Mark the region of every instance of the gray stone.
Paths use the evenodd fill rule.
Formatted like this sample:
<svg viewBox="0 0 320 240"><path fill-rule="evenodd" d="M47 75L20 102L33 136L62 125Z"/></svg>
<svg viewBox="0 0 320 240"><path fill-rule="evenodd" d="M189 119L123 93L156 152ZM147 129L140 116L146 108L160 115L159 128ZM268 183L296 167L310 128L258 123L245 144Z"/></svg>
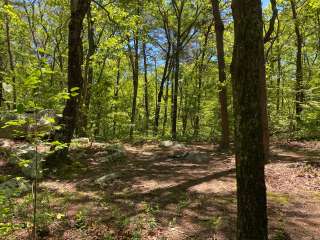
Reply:
<svg viewBox="0 0 320 240"><path fill-rule="evenodd" d="M89 144L90 143L90 139L88 138L83 138L85 137L81 138L77 138L72 140L72 143L79 144Z"/></svg>
<svg viewBox="0 0 320 240"><path fill-rule="evenodd" d="M107 184L119 178L120 176L119 174L115 173L111 173L106 175L105 175L95 180L95 183L100 185L102 186Z"/></svg>
<svg viewBox="0 0 320 240"><path fill-rule="evenodd" d="M199 162L208 161L209 158L206 153L199 152L195 151L197 152L188 152L188 153L185 157L185 159L190 161Z"/></svg>
<svg viewBox="0 0 320 240"><path fill-rule="evenodd" d="M37 175L37 178L42 178L43 176L43 171L42 164L44 157L41 153L35 151L34 147L30 146L24 146L26 147L20 149L16 149L15 153L12 153L7 161L11 164L18 166L21 170L25 177L30 178L35 178ZM38 171L36 173L36 169L37 167Z"/></svg>
<svg viewBox="0 0 320 240"><path fill-rule="evenodd" d="M36 113L32 112L21 114L14 113L14 112L2 114L0 116L0 138L14 139L31 137L38 134L43 135L49 135L53 130L53 128L59 120L58 116L51 108L46 110L42 110ZM16 125L7 125L8 121L13 121L17 123Z"/></svg>
<svg viewBox="0 0 320 240"><path fill-rule="evenodd" d="M167 141L161 141L159 145L161 147L168 148L173 146L174 144L174 142L169 140L165 140Z"/></svg>
<svg viewBox="0 0 320 240"><path fill-rule="evenodd" d="M94 157L96 160L104 163L105 162L117 162L124 161L126 158L126 152L124 146L121 144L115 144L111 145L108 145L105 149L104 151L98 152L94 155Z"/></svg>
<svg viewBox="0 0 320 240"><path fill-rule="evenodd" d="M22 178L13 178L0 184L0 192L8 197L15 196L20 196L20 195L25 193L31 191L31 184L26 180Z"/></svg>

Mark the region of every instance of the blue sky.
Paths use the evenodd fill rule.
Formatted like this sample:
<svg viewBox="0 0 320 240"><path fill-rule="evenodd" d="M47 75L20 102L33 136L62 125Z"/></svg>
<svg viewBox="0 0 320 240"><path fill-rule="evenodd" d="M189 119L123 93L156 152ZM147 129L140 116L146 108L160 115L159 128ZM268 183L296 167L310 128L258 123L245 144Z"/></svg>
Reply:
<svg viewBox="0 0 320 240"><path fill-rule="evenodd" d="M265 7L269 4L270 0L262 0L263 7Z"/></svg>

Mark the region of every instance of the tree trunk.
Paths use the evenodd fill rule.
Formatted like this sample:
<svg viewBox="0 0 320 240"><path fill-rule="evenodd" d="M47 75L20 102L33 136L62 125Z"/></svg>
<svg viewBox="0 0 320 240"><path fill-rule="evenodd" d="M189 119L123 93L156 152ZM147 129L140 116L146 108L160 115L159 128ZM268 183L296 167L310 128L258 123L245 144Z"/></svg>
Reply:
<svg viewBox="0 0 320 240"><path fill-rule="evenodd" d="M113 126L113 135L115 138L116 132L116 127L117 123L115 115L117 113L118 109L118 100L119 92L120 74L120 70L121 58L119 57L117 61L117 75L115 84L114 89L114 107Z"/></svg>
<svg viewBox="0 0 320 240"><path fill-rule="evenodd" d="M70 97L66 102L65 107L63 111L63 116L61 122L62 129L57 133L56 138L59 141L63 143L69 144L71 141L77 124L77 120L80 108L80 102L81 94L83 91L83 78L82 74L81 67L83 63L83 51L81 35L83 27L83 21L88 10L90 4L90 0L75 0L71 2L71 15L69 25L68 50L68 90ZM56 152L52 157L62 160L67 157L68 150L69 149L65 148Z"/></svg>
<svg viewBox="0 0 320 240"><path fill-rule="evenodd" d="M4 74L0 73L0 109L3 105L4 100L3 91L3 75ZM0 57L0 71L3 72L4 72L5 68L4 70L4 62L1 54Z"/></svg>
<svg viewBox="0 0 320 240"><path fill-rule="evenodd" d="M216 45L218 62L219 76L220 87L219 92L220 111L221 119L221 124L222 134L220 142L220 148L229 148L229 127L228 108L227 95L226 76L225 69L224 46L224 25L222 21L220 11L219 4L219 0L211 0L215 26L216 38Z"/></svg>
<svg viewBox="0 0 320 240"><path fill-rule="evenodd" d="M195 122L194 133L194 137L197 138L199 134L200 126L200 121L201 107L202 87L203 76L204 66L204 61L207 50L208 40L209 42L209 36L212 26L212 24L210 24L207 30L204 34L204 39L205 39L204 43L203 48L201 51L201 54L200 61L198 69L198 81L197 98L197 102Z"/></svg>
<svg viewBox="0 0 320 240"><path fill-rule="evenodd" d="M81 99L82 104L81 105L81 110L79 114L81 115L81 119L79 118L78 128L79 132L79 134L83 136L87 135L88 120L88 116L90 104L91 90L91 86L93 82L93 71L92 58L96 49L94 35L94 22L91 13L91 8L89 7L87 14L87 26L88 30L87 34L88 44L88 52L86 57L85 68L84 78L83 85L83 89Z"/></svg>
<svg viewBox="0 0 320 240"><path fill-rule="evenodd" d="M157 105L155 113L154 133L155 137L158 133L159 121L161 107L161 103L163 96L164 85L166 81L167 81L171 71L170 62L171 62L170 57L171 51L171 47L169 47L167 51L166 58L163 75L162 74L162 79L160 85L159 92L157 98Z"/></svg>
<svg viewBox="0 0 320 240"><path fill-rule="evenodd" d="M181 46L180 39L180 26L181 24L179 20L178 23L178 31L177 38L174 55L175 59L175 70L173 94L172 114L172 130L171 128L172 139L175 140L177 139L177 118L178 98L179 81L180 75L180 50Z"/></svg>
<svg viewBox="0 0 320 240"><path fill-rule="evenodd" d="M134 38L134 56L131 49L130 43L128 43L130 53L130 59L132 67L133 92L132 105L131 111L130 128L130 138L132 139L133 137L135 126L136 113L137 103L138 88L139 76L139 43L138 34L136 31Z"/></svg>
<svg viewBox="0 0 320 240"><path fill-rule="evenodd" d="M268 238L265 179L264 166L266 159L264 144L264 135L262 97L263 91L262 87L265 79L265 64L264 53L263 30L262 8L260 0L232 0L232 11L234 20L235 38L232 66L232 72L234 103L235 125L235 140L237 187L238 223L237 224L237 240L245 240L252 239L267 240Z"/></svg>
<svg viewBox="0 0 320 240"><path fill-rule="evenodd" d="M169 92L169 79L167 79L166 89L165 100L164 98L165 102L165 106L164 117L163 123L162 136L164 136L166 131L167 120L168 110Z"/></svg>
<svg viewBox="0 0 320 240"><path fill-rule="evenodd" d="M145 116L145 131L146 135L148 135L149 127L149 118L150 114L149 113L149 103L148 86L148 76L147 61L146 48L146 44L143 40L143 51L144 69L144 98Z"/></svg>
<svg viewBox="0 0 320 240"><path fill-rule="evenodd" d="M295 0L290 0L292 11L292 15L294 22L295 26L296 42L297 51L296 56L296 96L295 98L296 102L295 108L296 112L296 118L298 125L301 121L301 114L303 110L303 109L302 105L304 101L303 80L303 71L302 54L303 40L302 35L300 31L300 27L298 17L297 18L296 4Z"/></svg>
<svg viewBox="0 0 320 240"><path fill-rule="evenodd" d="M280 49L278 46L277 61L277 81L276 98L276 110L278 114L280 110L280 87L282 74L281 57L280 53Z"/></svg>
<svg viewBox="0 0 320 240"><path fill-rule="evenodd" d="M5 28L6 40L7 50L9 58L9 65L12 76L13 94L13 103L12 107L15 108L16 108L17 97L16 88L16 82L15 71L15 67L12 50L11 48L11 44L10 27L10 19L8 15L9 14L5 14ZM5 0L4 2L5 6L8 6L8 0Z"/></svg>

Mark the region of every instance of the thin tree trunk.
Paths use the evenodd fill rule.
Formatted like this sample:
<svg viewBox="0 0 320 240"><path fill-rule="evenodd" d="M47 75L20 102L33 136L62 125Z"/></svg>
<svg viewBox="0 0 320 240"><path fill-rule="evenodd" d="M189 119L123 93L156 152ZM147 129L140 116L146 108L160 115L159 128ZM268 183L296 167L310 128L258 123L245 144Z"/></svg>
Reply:
<svg viewBox="0 0 320 240"><path fill-rule="evenodd" d="M116 134L116 129L117 121L115 115L117 113L118 109L118 100L119 92L120 74L120 70L121 58L119 57L117 61L117 75L115 84L114 89L114 108L113 125L113 136L117 135Z"/></svg>
<svg viewBox="0 0 320 240"><path fill-rule="evenodd" d="M264 145L264 134L262 98L263 91L262 87L265 80L265 63L264 52L263 29L262 8L260 0L232 0L232 11L234 20L235 38L232 66L232 72L234 103L235 127L235 145L236 159L237 191L238 218L237 225L237 240L245 240L252 239L267 240L268 236L266 198L266 190L264 168L266 160Z"/></svg>
<svg viewBox="0 0 320 240"><path fill-rule="evenodd" d="M211 0L215 26L216 38L216 45L218 62L220 87L219 92L220 111L221 119L221 124L222 134L220 142L220 148L229 148L229 125L228 108L227 91L226 80L224 50L224 25L222 21L220 11L219 4L219 0Z"/></svg>
<svg viewBox="0 0 320 240"><path fill-rule="evenodd" d="M10 19L8 15L9 14L5 14L5 28L6 40L7 50L9 58L9 63L10 69L12 76L13 94L13 103L12 107L15 108L16 108L17 99L16 86L15 67L12 50L11 45L10 26ZM5 6L7 6L9 5L8 0L5 0L4 2Z"/></svg>
<svg viewBox="0 0 320 240"><path fill-rule="evenodd" d="M148 135L149 127L149 115L150 117L149 110L149 103L148 86L148 74L147 61L146 48L146 44L143 40L143 51L144 69L144 98L145 116L145 131L146 135Z"/></svg>
<svg viewBox="0 0 320 240"><path fill-rule="evenodd" d="M165 82L167 81L171 71L170 62L171 62L170 57L171 51L171 47L169 47L166 55L166 59L163 73L162 78L160 85L159 92L157 98L157 107L155 113L154 133L155 137L158 133L159 121L161 107L161 103L163 96L163 91Z"/></svg>
<svg viewBox="0 0 320 240"><path fill-rule="evenodd" d="M3 105L4 100L3 91L3 75L4 74L0 73L0 109ZM4 62L1 54L0 56L0 71L4 71Z"/></svg>
<svg viewBox="0 0 320 240"><path fill-rule="evenodd" d="M83 136L87 135L88 119L89 110L90 104L91 90L91 86L93 82L93 69L92 58L94 54L96 48L94 36L94 22L91 13L91 7L89 7L87 14L87 25L88 33L87 31L88 47L88 52L86 57L85 68L84 78L83 85L83 89L81 99L82 104L81 105L81 110L79 114L81 115L81 120L79 117L78 129L79 127L79 134Z"/></svg>
<svg viewBox="0 0 320 240"><path fill-rule="evenodd" d="M62 129L57 133L56 138L59 142L69 144L71 141L77 124L77 120L80 108L80 102L81 94L83 90L83 78L82 74L81 67L83 63L83 51L81 35L83 27L83 21L88 10L90 5L90 0L75 0L71 2L71 15L69 25L69 29L68 46L69 50L68 55L68 91L70 94L70 98L66 102L65 107L63 111L63 116L61 121ZM52 155L48 158L53 158L60 161L66 158L68 152L68 148L63 148L65 149L57 151ZM55 161L51 163L56 164Z"/></svg>
<svg viewBox="0 0 320 240"><path fill-rule="evenodd" d="M303 110L303 109L302 105L304 101L303 80L303 70L302 55L303 39L300 30L299 22L296 9L296 4L295 0L290 0L292 11L292 15L294 22L295 26L296 42L297 51L296 56L296 101L295 109L296 113L296 118L298 125L301 121L301 114Z"/></svg>
<svg viewBox="0 0 320 240"><path fill-rule="evenodd" d="M135 126L136 117L137 99L138 92L139 72L139 43L138 34L136 31L134 38L134 56L131 49L130 43L128 43L130 59L132 67L133 92L132 105L131 111L130 128L130 139L134 138L133 137Z"/></svg>
<svg viewBox="0 0 320 240"><path fill-rule="evenodd" d="M166 87L165 100L164 118L163 123L162 136L164 136L166 131L167 120L168 110L169 92L169 79L165 80L167 81Z"/></svg>
<svg viewBox="0 0 320 240"><path fill-rule="evenodd" d="M280 48L278 48L277 61L277 82L276 99L276 110L278 114L280 110L280 86L281 82L282 70L281 61Z"/></svg>
<svg viewBox="0 0 320 240"><path fill-rule="evenodd" d="M210 24L207 30L204 35L205 40L204 43L201 53L200 61L198 71L198 80L197 99L197 111L195 119L194 136L196 138L198 137L200 128L200 121L201 107L202 87L203 83L202 85L204 66L204 61L207 50L208 40L209 40L209 36L212 26L212 24Z"/></svg>

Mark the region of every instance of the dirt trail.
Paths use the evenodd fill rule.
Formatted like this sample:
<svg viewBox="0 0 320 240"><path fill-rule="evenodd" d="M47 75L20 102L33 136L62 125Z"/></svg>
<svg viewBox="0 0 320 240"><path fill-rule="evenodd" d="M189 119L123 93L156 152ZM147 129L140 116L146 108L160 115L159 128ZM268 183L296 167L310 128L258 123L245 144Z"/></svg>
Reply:
<svg viewBox="0 0 320 240"><path fill-rule="evenodd" d="M234 157L230 154L218 153L213 145L197 145L162 148L155 144L146 144L139 146L125 145L128 160L124 163L114 164L101 163L93 156L102 149L98 147L89 150L75 151L74 156L81 164L82 171L77 175L70 177L52 178L41 183L42 188L67 198L65 210L68 224L59 225L60 237L52 236L46 239L137 239L132 232L140 230L140 239L170 239L174 240L191 239L214 239L218 240L235 239L236 213L236 190ZM284 232L290 235L292 240L320 240L320 162L318 149L301 146L283 145L279 144L272 147L272 156L270 162L266 167L266 177L268 193L268 207L270 227L270 233ZM80 231L74 227L74 222L80 209L87 209L87 229ZM115 178L102 184L97 184L97 179L105 175L117 173ZM109 238L103 238L107 232L112 233Z"/></svg>

